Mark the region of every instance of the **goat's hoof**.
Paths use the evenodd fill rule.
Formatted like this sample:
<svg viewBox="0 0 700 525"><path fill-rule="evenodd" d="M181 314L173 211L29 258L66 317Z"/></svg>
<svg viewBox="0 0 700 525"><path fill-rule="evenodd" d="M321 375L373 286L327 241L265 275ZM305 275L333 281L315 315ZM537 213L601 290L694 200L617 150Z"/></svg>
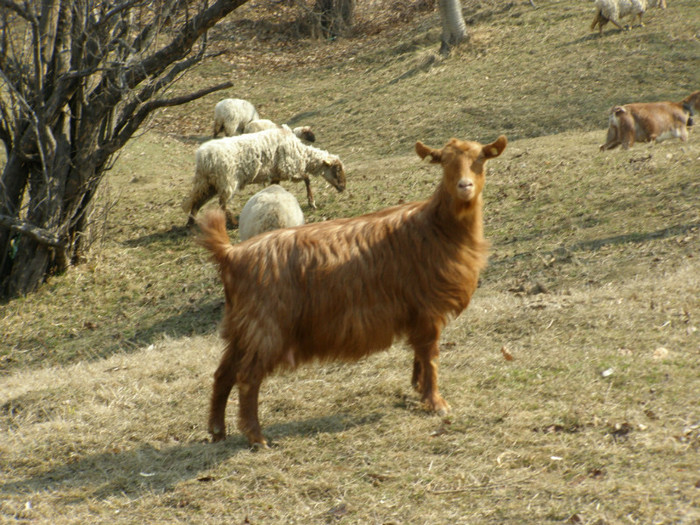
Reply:
<svg viewBox="0 0 700 525"><path fill-rule="evenodd" d="M423 400L423 402L429 411L433 412L440 416L444 416L448 414L450 410L450 406L441 396L437 396L437 398L433 399L428 398Z"/></svg>
<svg viewBox="0 0 700 525"><path fill-rule="evenodd" d="M209 428L209 432L211 435L211 442L214 443L222 441L226 438L226 433L225 428L222 428L217 425L213 425Z"/></svg>
<svg viewBox="0 0 700 525"><path fill-rule="evenodd" d="M257 442L251 443L251 451L255 452L267 449L269 449L269 447L265 439L264 441L264 438L261 442Z"/></svg>

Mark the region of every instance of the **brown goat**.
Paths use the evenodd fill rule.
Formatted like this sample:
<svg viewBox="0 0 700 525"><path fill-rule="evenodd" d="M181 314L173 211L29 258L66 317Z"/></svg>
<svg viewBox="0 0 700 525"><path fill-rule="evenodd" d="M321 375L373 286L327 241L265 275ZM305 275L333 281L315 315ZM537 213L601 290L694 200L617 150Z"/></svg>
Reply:
<svg viewBox="0 0 700 525"><path fill-rule="evenodd" d="M444 175L434 195L428 201L404 204L359 217L334 220L264 233L233 247L226 232L224 214L212 211L199 223L202 230L201 243L210 251L218 264L225 291L225 310L221 334L227 345L214 377L209 422L213 442L226 438L225 409L232 386L239 385L239 428L253 446L267 446L258 421L258 394L263 378L279 367L293 368L312 359L353 361L391 346L395 338L405 337L414 350L413 383L427 409L445 414L450 407L438 392L438 339L449 318L465 310L477 285L480 270L486 266L488 245L482 231L482 193L486 160L499 156L507 145L504 135L490 145L452 139L441 149L432 149L418 142L415 149L420 157L442 164Z"/></svg>
<svg viewBox="0 0 700 525"><path fill-rule="evenodd" d="M688 137L688 129L692 124L692 116L700 111L700 91L696 91L679 102L667 102L635 103L618 106L614 106L610 111L609 126L605 145L600 145L600 150L612 149L621 144L623 149L627 149L636 142L659 142L671 138L678 138L682 141L686 141Z"/></svg>

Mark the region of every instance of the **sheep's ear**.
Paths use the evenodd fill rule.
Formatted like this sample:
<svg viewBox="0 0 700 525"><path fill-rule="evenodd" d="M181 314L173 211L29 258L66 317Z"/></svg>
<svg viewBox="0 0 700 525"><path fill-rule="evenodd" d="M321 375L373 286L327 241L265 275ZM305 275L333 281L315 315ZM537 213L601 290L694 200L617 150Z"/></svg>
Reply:
<svg viewBox="0 0 700 525"><path fill-rule="evenodd" d="M503 152L506 147L507 143L507 139L504 135L500 135L492 144L484 145L482 150L485 158L488 159L494 158L498 156Z"/></svg>
<svg viewBox="0 0 700 525"><path fill-rule="evenodd" d="M425 159L426 156L430 155L432 163L441 163L442 151L440 150L436 150L425 146L422 142L418 141L415 146L416 151L418 155L421 159Z"/></svg>

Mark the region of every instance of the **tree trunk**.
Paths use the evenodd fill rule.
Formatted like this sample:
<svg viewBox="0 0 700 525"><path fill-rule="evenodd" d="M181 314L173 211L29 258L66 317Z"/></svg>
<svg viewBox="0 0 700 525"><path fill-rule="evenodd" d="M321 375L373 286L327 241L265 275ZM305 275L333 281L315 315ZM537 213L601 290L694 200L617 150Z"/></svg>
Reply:
<svg viewBox="0 0 700 525"><path fill-rule="evenodd" d="M442 32L440 53L444 55L448 55L453 47L464 41L468 40L469 36L467 32L466 25L463 17L461 3L459 0L439 0L439 8L442 24Z"/></svg>

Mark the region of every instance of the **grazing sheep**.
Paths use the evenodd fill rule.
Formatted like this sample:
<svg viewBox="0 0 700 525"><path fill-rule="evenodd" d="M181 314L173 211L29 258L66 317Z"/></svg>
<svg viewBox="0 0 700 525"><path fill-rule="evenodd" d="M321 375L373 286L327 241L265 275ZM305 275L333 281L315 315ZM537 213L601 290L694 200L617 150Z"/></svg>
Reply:
<svg viewBox="0 0 700 525"><path fill-rule="evenodd" d="M251 121L259 119L258 113L254 106L248 101L241 99L233 99L230 98L222 100L216 104L214 113L215 113L213 136L215 138L223 131L226 136L233 136L243 132L245 125Z"/></svg>
<svg viewBox="0 0 700 525"><path fill-rule="evenodd" d="M406 338L414 351L412 382L428 410L443 414L450 409L438 390L439 337L448 320L466 309L476 288L480 271L486 266L488 242L483 238L482 201L486 161L500 155L507 145L504 135L489 145L452 139L440 150L416 143L417 154L443 166L443 178L432 197L427 201L404 204L354 218L339 219L268 232L233 246L227 235L223 213L212 211L201 222L201 244L211 252L219 268L225 294L225 310L221 332L227 346L214 376L208 428L215 442L226 438L225 409L232 386L239 385L239 428L253 446L266 446L258 418L258 396L262 380L277 368L290 368L314 360L356 360L391 346L396 338Z"/></svg>
<svg viewBox="0 0 700 525"><path fill-rule="evenodd" d="M639 25L643 27L642 16L648 7L658 6L664 9L666 8L666 0L594 0L597 10L596 16L591 26L591 31L595 30L596 25L598 25L600 34L602 34L604 25L609 21L620 29L625 29L621 24L621 19L629 15L636 16L639 18Z"/></svg>
<svg viewBox="0 0 700 525"><path fill-rule="evenodd" d="M612 149L621 144L623 149L627 149L637 142L659 142L672 138L678 138L682 141L686 141L688 137L688 129L692 124L692 116L700 111L700 91L696 91L679 102L667 102L635 103L618 106L614 106L610 111L609 126L605 144L600 146L600 150Z"/></svg>
<svg viewBox="0 0 700 525"><path fill-rule="evenodd" d="M281 127L269 119L258 119L248 123L244 128L243 133L253 133L264 130ZM292 132L299 138L308 142L315 142L315 135L309 126L298 127L292 128Z"/></svg>
<svg viewBox="0 0 700 525"><path fill-rule="evenodd" d="M322 176L340 192L345 189L345 174L343 164L337 156L303 143L286 125L282 127L250 134L211 140L201 145L196 152L195 159L196 167L192 190L189 197L183 203L183 210L189 214L188 226L192 226L195 217L200 208L213 197L218 195L220 207L225 211L227 203L239 189L243 189L249 183L267 184L279 182L283 180L304 181L306 186L308 203L313 208L317 208L310 185L309 175ZM228 219L235 224L235 219L227 212Z"/></svg>
<svg viewBox="0 0 700 525"><path fill-rule="evenodd" d="M275 184L260 191L251 197L242 209L239 220L239 239L243 241L261 233L282 228L297 226L304 224L304 215L296 198L280 186Z"/></svg>

